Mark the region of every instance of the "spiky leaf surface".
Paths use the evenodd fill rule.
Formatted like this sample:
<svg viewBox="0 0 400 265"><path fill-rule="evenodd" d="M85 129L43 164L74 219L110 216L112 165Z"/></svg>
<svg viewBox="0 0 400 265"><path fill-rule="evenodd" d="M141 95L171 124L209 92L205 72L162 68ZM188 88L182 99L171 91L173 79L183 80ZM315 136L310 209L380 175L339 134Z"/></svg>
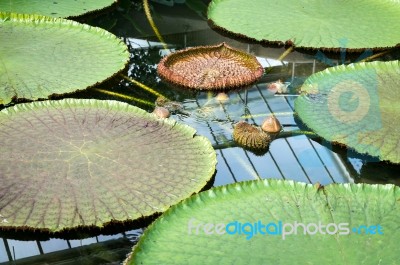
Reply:
<svg viewBox="0 0 400 265"><path fill-rule="evenodd" d="M109 32L68 20L32 15L25 15L0 13L0 104L6 104L16 98L31 99L46 98L51 95L69 93L87 88L108 78L123 69L129 58L129 54L126 45Z"/></svg>
<svg viewBox="0 0 400 265"><path fill-rule="evenodd" d="M227 90L237 88L244 88L256 82L264 73L262 66L253 55L244 52L233 48L224 43L218 45L206 46L196 46L172 53L162 59L157 67L157 71L160 77L169 83L181 87L198 90Z"/></svg>
<svg viewBox="0 0 400 265"><path fill-rule="evenodd" d="M369 48L383 48L396 46L400 41L396 32L400 32L400 1L384 0L380 1L370 0L336 1L316 0L287 1L265 0L252 0L250 5L248 1L236 0L213 0L210 4L208 10L208 17L214 26L237 36L244 37L263 42L292 45L303 48L320 48L331 49L346 48L350 50L355 50Z"/></svg>
<svg viewBox="0 0 400 265"><path fill-rule="evenodd" d="M126 264L316 264L397 264L399 255L395 250L400 233L400 225L398 221L400 214L400 189L392 185L383 186L354 184L330 185L321 190L311 185L289 181L261 180L234 184L213 189L191 197L168 210L147 229ZM194 225L210 223L215 224L228 224L235 221L253 224L259 221L265 224L272 222L316 224L347 223L350 229L362 225L370 226L380 224L383 234L359 234L352 232L347 235L317 233L304 235L300 227L298 234L287 235L284 241L281 235L261 234L254 234L252 238L246 239L247 234L205 234L202 225L196 233L196 226L192 227L190 235L188 225L191 219ZM270 226L269 231L273 232L274 228ZM334 231L333 225L328 231ZM316 231L312 227L309 231ZM251 231L248 226L246 231ZM232 226L229 230L234 231Z"/></svg>
<svg viewBox="0 0 400 265"><path fill-rule="evenodd" d="M215 170L216 155L209 141L202 136L194 136L195 132L192 128L167 119L157 119L154 115L127 104L115 101L65 99L61 101L47 101L21 104L0 111L0 212L1 216L0 229L32 229L55 232L78 227L101 227L109 222L133 220L164 211L172 205L202 189L211 178Z"/></svg>
<svg viewBox="0 0 400 265"><path fill-rule="evenodd" d="M48 16L55 17L73 17L85 14L94 11L102 9L111 5L116 1L114 0L98 0L94 1L82 0L2 0L0 3L0 12L9 12L25 14L35 14Z"/></svg>
<svg viewBox="0 0 400 265"><path fill-rule="evenodd" d="M398 132L400 124L399 90L400 86L400 62L395 60L390 62L383 62L361 63L329 68L324 71L314 74L307 79L301 89L303 93L295 102L295 110L304 123L322 137L328 140L346 145L361 153L366 153L394 163L400 163L400 137Z"/></svg>

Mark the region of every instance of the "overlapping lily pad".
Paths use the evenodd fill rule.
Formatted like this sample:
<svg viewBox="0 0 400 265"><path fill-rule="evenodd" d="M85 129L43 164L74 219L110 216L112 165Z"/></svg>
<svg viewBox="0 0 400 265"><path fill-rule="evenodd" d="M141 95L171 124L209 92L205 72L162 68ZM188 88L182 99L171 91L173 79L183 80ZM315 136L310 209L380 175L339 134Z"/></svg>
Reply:
<svg viewBox="0 0 400 265"><path fill-rule="evenodd" d="M216 155L209 141L204 137L196 136L193 128L168 119L157 119L154 115L127 104L115 101L65 99L60 101L46 101L20 104L0 111L0 230L7 231L35 230L57 236L64 232L80 228L88 228L101 229L109 223L131 221L165 211L169 207L203 188L211 179L215 171Z"/></svg>
<svg viewBox="0 0 400 265"><path fill-rule="evenodd" d="M26 99L33 100L47 97L54 94L63 94L85 89L110 77L124 68L129 59L129 55L126 45L109 32L68 20L52 18L34 15L25 15L5 13L0 13L0 104L6 104L16 99Z"/></svg>
<svg viewBox="0 0 400 265"><path fill-rule="evenodd" d="M67 0L2 0L0 3L0 12L9 12L27 14L32 14L43 15L53 17L74 17L98 10L103 9L111 5L117 1L113 0L98 0L94 1L80 0L73 0L75 1Z"/></svg>
<svg viewBox="0 0 400 265"><path fill-rule="evenodd" d="M335 67L315 74L307 79L301 89L303 93L295 102L295 109L302 121L318 134L327 140L343 144L361 153L365 153L395 163L400 163L400 137L398 131L400 131L400 109L399 105L400 97L399 91L400 85L400 62L395 60L390 62L383 62L361 63Z"/></svg>
<svg viewBox="0 0 400 265"><path fill-rule="evenodd" d="M210 4L208 10L208 17L213 27L237 36L261 42L305 48L324 49L334 49L345 48L349 50L357 50L369 48L374 49L381 49L395 46L400 43L398 36L395 32L400 32L400 2L391 0L376 1L372 0L334 1L319 0L299 1L252 0L250 5L248 1L236 0L213 0Z"/></svg>
<svg viewBox="0 0 400 265"><path fill-rule="evenodd" d="M126 262L128 264L380 264L397 264L398 254L393 250L400 235L400 225L398 221L400 217L400 188L390 185L333 184L322 188L290 181L262 180L234 184L213 189L194 196L171 208L148 228ZM292 234L282 234L292 229ZM294 228L297 221L297 235Z"/></svg>

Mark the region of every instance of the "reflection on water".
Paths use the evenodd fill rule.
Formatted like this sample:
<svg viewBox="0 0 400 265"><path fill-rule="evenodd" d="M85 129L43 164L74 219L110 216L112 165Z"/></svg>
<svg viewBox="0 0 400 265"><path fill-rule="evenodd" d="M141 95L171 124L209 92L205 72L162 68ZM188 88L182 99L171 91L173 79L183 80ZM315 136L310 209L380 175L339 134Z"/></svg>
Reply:
<svg viewBox="0 0 400 265"><path fill-rule="evenodd" d="M373 183L392 183L399 185L398 166L374 162L372 158L355 154L343 148L331 145L308 132L294 114L294 103L297 89L308 76L329 66L315 60L312 55L295 52L291 54L282 62L275 60L283 50L242 43L223 37L209 29L201 11L194 11L183 5L169 7L153 4L156 15L155 19L167 42L177 49L189 46L221 43L223 40L232 46L252 53L259 57L264 67L270 67L269 73L256 85L246 90L230 92L226 100L217 100L217 93L184 91L168 88L166 84L161 83L156 75L155 66L161 58L160 49L139 7L128 10L121 8L106 14L90 22L96 25L108 25L108 29L121 36L130 38L131 60L129 76L153 88L170 99L180 102L182 106L174 110L172 118L196 128L198 134L208 137L217 152L218 163L214 186L218 186L241 181L266 178L289 179L309 183L320 182L323 186L332 183L358 182ZM82 240L70 240L52 239L48 241L20 241L9 239L0 239L0 264L119 264L137 241L143 230L132 230L120 234L107 236L102 235ZM272 112L283 126L284 131L280 137L272 142L268 152L264 155L258 156L237 146L232 139L233 125L242 120L258 125ZM83 97L121 100L151 111L157 98L126 81L122 81L110 88L107 84L98 88L129 96L124 98L109 95L92 90L78 93L72 97ZM269 90L267 85L279 79L287 83L289 94L276 95ZM314 95L309 95L310 100L320 100ZM393 55L389 54L387 58L392 59ZM336 61L329 60L330 64Z"/></svg>
<svg viewBox="0 0 400 265"><path fill-rule="evenodd" d="M16 264L20 265L27 264L63 264L67 265L84 264L118 264L125 259L127 254L131 251L133 245L136 244L143 231L142 229L137 229L114 235L101 235L80 240L72 240L52 239L45 241L31 240L33 241L22 241L11 239L4 239L0 241L0 264Z"/></svg>

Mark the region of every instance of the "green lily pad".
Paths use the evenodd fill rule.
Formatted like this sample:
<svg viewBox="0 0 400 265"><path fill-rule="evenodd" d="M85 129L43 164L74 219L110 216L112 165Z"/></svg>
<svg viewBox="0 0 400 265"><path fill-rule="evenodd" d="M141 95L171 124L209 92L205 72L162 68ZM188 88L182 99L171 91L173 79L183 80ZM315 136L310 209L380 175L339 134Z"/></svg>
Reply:
<svg viewBox="0 0 400 265"><path fill-rule="evenodd" d="M35 100L41 98L46 98L54 94L63 94L85 89L109 78L114 74L124 69L129 57L126 45L109 32L99 28L92 27L68 20L52 18L34 15L27 15L0 13L0 104L6 104L16 99L24 99Z"/></svg>
<svg viewBox="0 0 400 265"><path fill-rule="evenodd" d="M201 190L210 180L214 174L216 163L216 154L208 140L201 136L196 136L193 128L168 119L160 119L136 107L116 101L66 99L59 101L46 101L20 104L0 111L0 231L36 231L48 233L55 236L79 228L100 229L110 223L132 221L162 212L192 194Z"/></svg>
<svg viewBox="0 0 400 265"><path fill-rule="evenodd" d="M213 27L238 36L260 42L292 46L300 48L327 49L334 49L345 48L349 50L357 50L369 48L374 49L381 49L398 45L400 40L395 32L400 32L400 2L391 0L376 1L372 0L337 1L316 0L304 1L296 1L286 0L282 1L268 0L252 0L250 5L247 1L239 0L213 0L210 4L208 10L208 17Z"/></svg>
<svg viewBox="0 0 400 265"><path fill-rule="evenodd" d="M395 250L400 233L400 188L390 185L334 184L327 186L322 189L308 184L277 180L260 180L233 184L217 188L195 195L172 207L159 218L147 229L125 264L132 264L347 264L398 264L398 254ZM292 227L293 234L286 234ZM295 221L298 226L295 234Z"/></svg>
<svg viewBox="0 0 400 265"><path fill-rule="evenodd" d="M354 149L360 153L364 153L395 163L400 163L400 137L397 133L400 129L400 108L398 103L400 99L398 90L400 86L400 62L396 61L384 62L360 63L330 68L309 77L301 87L302 95L296 99L295 104L296 112L304 123L318 134L329 141L340 143Z"/></svg>
<svg viewBox="0 0 400 265"><path fill-rule="evenodd" d="M9 12L25 14L32 14L43 15L53 17L74 17L86 14L87 13L103 9L111 5L117 1L113 0L97 0L95 1L79 0L13 0L2 0L0 3L0 12Z"/></svg>

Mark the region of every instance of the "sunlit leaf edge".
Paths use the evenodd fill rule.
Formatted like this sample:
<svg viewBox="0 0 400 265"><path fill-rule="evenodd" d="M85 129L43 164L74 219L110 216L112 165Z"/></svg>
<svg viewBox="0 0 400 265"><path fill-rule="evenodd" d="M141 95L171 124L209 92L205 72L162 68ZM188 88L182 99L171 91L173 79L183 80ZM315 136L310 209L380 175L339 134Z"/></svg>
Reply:
<svg viewBox="0 0 400 265"><path fill-rule="evenodd" d="M204 176L201 182L197 182L189 193L183 195L182 198L177 200L175 204L187 197L209 188L213 181L216 170L217 159L216 153L209 140L205 136L197 135L195 129L185 124L180 123L172 119L158 119L155 115L137 107L118 101L111 100L79 99L68 98L60 100L56 100L38 101L18 104L14 106L6 108L0 111L0 124L10 119L13 115L17 115L22 112L31 112L35 109L62 108L101 108L131 114L149 121L157 120L170 126L175 130L179 131L184 135L191 138L204 148L201 153L207 154L207 159L209 163L208 171L204 172ZM45 240L49 238L60 238L69 239L84 238L102 233L117 233L133 227L142 227L147 225L161 214L170 208L173 205L166 205L158 211L146 216L141 216L135 219L117 220L111 220L105 223L101 226L93 225L82 225L74 227L66 227L56 230L38 228L25 226L21 227L10 226L4 225L0 226L0 235L7 238L13 238L23 240L30 240L38 238Z"/></svg>
<svg viewBox="0 0 400 265"><path fill-rule="evenodd" d="M182 211L189 208L198 207L203 208L209 203L215 204L218 203L218 199L222 199L226 200L232 197L242 196L244 200L247 196L251 197L254 192L260 192L264 189L271 189L271 193L276 189L289 193L295 190L304 190L305 195L307 190L311 195L315 194L316 198L322 201L326 201L327 208L329 205L329 200L335 198L344 199L343 192L347 192L351 196L358 192L366 194L371 192L379 196L383 193L386 196L392 197L394 205L400 201L400 188L392 184L388 184L384 185L376 184L333 183L326 186L322 186L289 180L273 179L265 179L261 180L254 180L235 183L213 188L209 190L201 192L190 197L171 207L159 217L147 228L137 244L133 248L131 252L123 263L124 265L137 264L138 260L135 260L135 255L142 251L143 247L157 241L157 227L163 227L163 223L175 218ZM231 254L234 255L234 249ZM143 263L143 260L138 261Z"/></svg>
<svg viewBox="0 0 400 265"><path fill-rule="evenodd" d="M93 32L101 37L112 41L119 46L120 51L122 60L120 68L113 73L106 77L101 80L96 80L96 82L86 87L70 91L63 93L58 93L56 92L49 94L47 98L54 96L60 95L69 94L89 88L111 79L118 75L120 72L124 72L129 62L130 54L127 45L120 39L111 33L101 28L95 27L70 20L62 18L56 18L39 15L23 14L4 12L0 12L0 24L5 21L9 21L17 23L26 24L36 24L43 23L53 25L58 25L62 27L69 27L87 31ZM47 99L43 97L35 97L31 98L17 97L16 96L9 98L0 99L0 105L9 103L15 100L21 99L24 100L30 100Z"/></svg>

